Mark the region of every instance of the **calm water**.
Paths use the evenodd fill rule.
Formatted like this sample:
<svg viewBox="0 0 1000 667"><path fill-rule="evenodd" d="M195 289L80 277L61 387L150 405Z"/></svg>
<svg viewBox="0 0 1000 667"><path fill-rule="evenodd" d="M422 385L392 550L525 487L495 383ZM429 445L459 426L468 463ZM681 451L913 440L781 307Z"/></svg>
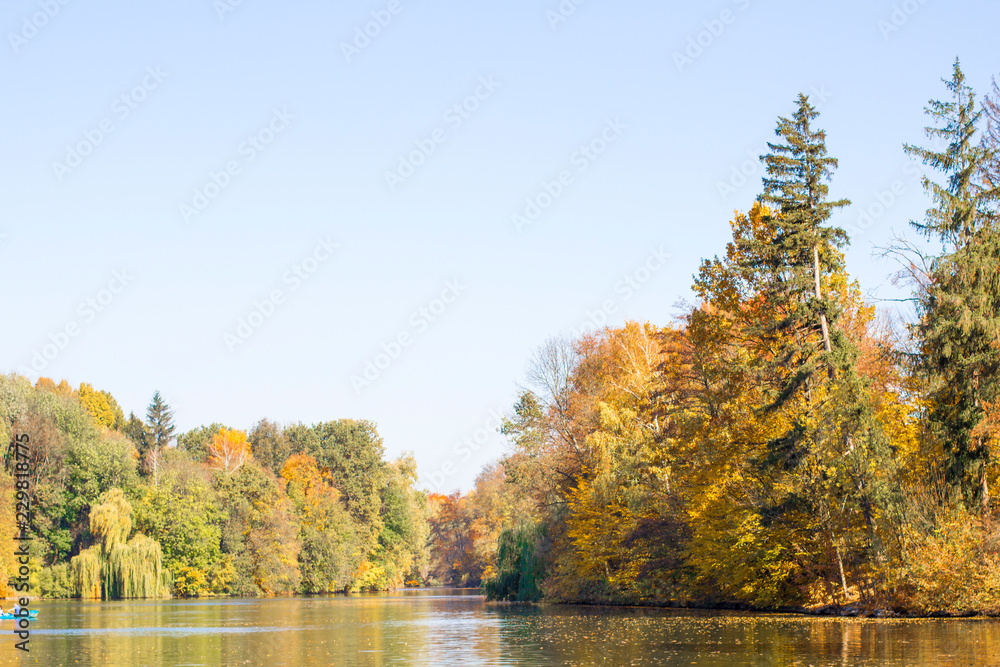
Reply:
<svg viewBox="0 0 1000 667"><path fill-rule="evenodd" d="M27 658L14 652L10 621L4 621L0 639L0 665L85 665L154 667L236 665L432 665L697 665L701 666L852 665L1000 667L1000 620L869 621L758 615L569 607L526 608L488 605L478 596L466 591L423 590L390 595L294 599L137 602L122 603L42 602L41 619L31 628L31 652Z"/></svg>

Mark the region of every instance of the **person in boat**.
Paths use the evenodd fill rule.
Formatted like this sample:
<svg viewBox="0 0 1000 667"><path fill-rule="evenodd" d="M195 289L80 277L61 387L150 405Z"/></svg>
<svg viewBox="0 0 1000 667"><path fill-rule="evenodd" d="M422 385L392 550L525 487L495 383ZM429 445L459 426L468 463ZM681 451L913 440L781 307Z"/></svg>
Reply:
<svg viewBox="0 0 1000 667"><path fill-rule="evenodd" d="M15 616L19 615L20 609L21 609L19 605L15 603L13 607L10 612L6 612L10 615Z"/></svg>

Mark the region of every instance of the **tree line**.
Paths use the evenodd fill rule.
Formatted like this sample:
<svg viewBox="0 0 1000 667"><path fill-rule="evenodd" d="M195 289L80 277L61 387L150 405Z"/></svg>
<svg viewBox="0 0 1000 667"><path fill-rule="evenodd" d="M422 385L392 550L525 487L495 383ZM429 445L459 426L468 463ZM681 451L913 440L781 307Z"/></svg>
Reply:
<svg viewBox="0 0 1000 667"><path fill-rule="evenodd" d="M387 462L381 437L371 422L351 420L281 426L265 419L246 432L214 424L177 435L171 408L157 391L143 420L133 414L126 418L114 397L85 383L76 388L41 377L34 385L22 376L0 376L0 438L9 440L16 434L29 434L32 506L30 576L34 596L111 599L229 595L245 596L385 590L428 582L428 500L415 486L417 466L411 454ZM0 573L2 589L18 566L12 561L14 532L13 487L9 471L0 474Z"/></svg>
<svg viewBox="0 0 1000 667"><path fill-rule="evenodd" d="M533 357L527 382L503 427L512 448L500 462L484 471L471 492L433 499L444 509L431 518L435 553L449 556L448 582L481 584L490 599L673 605L739 605L758 608L847 605L921 612L974 610L1000 612L1000 524L996 522L1000 405L1000 88L979 100L956 59L945 97L928 104L930 148L906 144L902 150L931 169L923 183L932 205L912 229L931 243L922 245L900 237L881 253L901 263L895 281L909 290L910 322L877 310L847 273L843 254L850 238L830 220L849 200L829 198L829 185L839 162L829 154L815 107L801 94L791 116L778 118L775 140L761 158L765 168L760 194L750 210L735 213L725 254L702 261L692 287L698 300L667 326L634 322L571 340L552 339Z"/></svg>

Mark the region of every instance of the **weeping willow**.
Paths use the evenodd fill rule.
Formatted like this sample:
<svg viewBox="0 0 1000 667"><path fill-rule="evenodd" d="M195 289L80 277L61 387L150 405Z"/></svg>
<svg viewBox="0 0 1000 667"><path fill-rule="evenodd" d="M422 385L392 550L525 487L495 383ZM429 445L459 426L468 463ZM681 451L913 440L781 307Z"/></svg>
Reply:
<svg viewBox="0 0 1000 667"><path fill-rule="evenodd" d="M96 547L91 547L73 558L70 563L71 577L75 596L87 599L100 599L102 595L101 574L101 561L100 550Z"/></svg>
<svg viewBox="0 0 1000 667"><path fill-rule="evenodd" d="M111 489L100 496L98 505L92 508L90 515L90 524L91 532L102 541L102 545L106 555L116 545L123 543L128 539L132 529L132 507L125 498L123 492L119 489Z"/></svg>
<svg viewBox="0 0 1000 667"><path fill-rule="evenodd" d="M157 541L143 534L137 534L127 541L133 526L131 506L120 489L111 489L100 496L90 515L91 532L100 542L100 546L91 547L72 560L74 583L77 596L89 598L120 599L168 597L171 585L169 572L163 568L162 549Z"/></svg>
<svg viewBox="0 0 1000 667"><path fill-rule="evenodd" d="M164 585L165 581L161 547L158 542L140 533L127 543L117 543L112 546L104 559L102 570L105 599L157 598L165 595Z"/></svg>
<svg viewBox="0 0 1000 667"><path fill-rule="evenodd" d="M0 470L0 592L6 597L11 595L13 591L9 586L9 576L18 570L18 564L15 559L14 537L18 531L15 516L13 480L11 476ZM8 442L0 437L0 443Z"/></svg>

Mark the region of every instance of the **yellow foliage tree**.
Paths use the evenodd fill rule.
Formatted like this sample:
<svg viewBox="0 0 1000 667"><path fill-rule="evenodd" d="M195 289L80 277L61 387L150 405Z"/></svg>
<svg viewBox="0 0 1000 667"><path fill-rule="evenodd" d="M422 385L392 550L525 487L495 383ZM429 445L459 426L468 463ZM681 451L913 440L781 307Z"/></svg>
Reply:
<svg viewBox="0 0 1000 667"><path fill-rule="evenodd" d="M208 446L208 464L223 471L230 476L252 458L251 448L245 432L233 429L221 428L213 437L212 441Z"/></svg>
<svg viewBox="0 0 1000 667"><path fill-rule="evenodd" d="M101 427L111 430L121 429L124 425L124 417L121 409L108 392L104 391L95 391L89 383L81 383L77 394L81 403L87 411Z"/></svg>

